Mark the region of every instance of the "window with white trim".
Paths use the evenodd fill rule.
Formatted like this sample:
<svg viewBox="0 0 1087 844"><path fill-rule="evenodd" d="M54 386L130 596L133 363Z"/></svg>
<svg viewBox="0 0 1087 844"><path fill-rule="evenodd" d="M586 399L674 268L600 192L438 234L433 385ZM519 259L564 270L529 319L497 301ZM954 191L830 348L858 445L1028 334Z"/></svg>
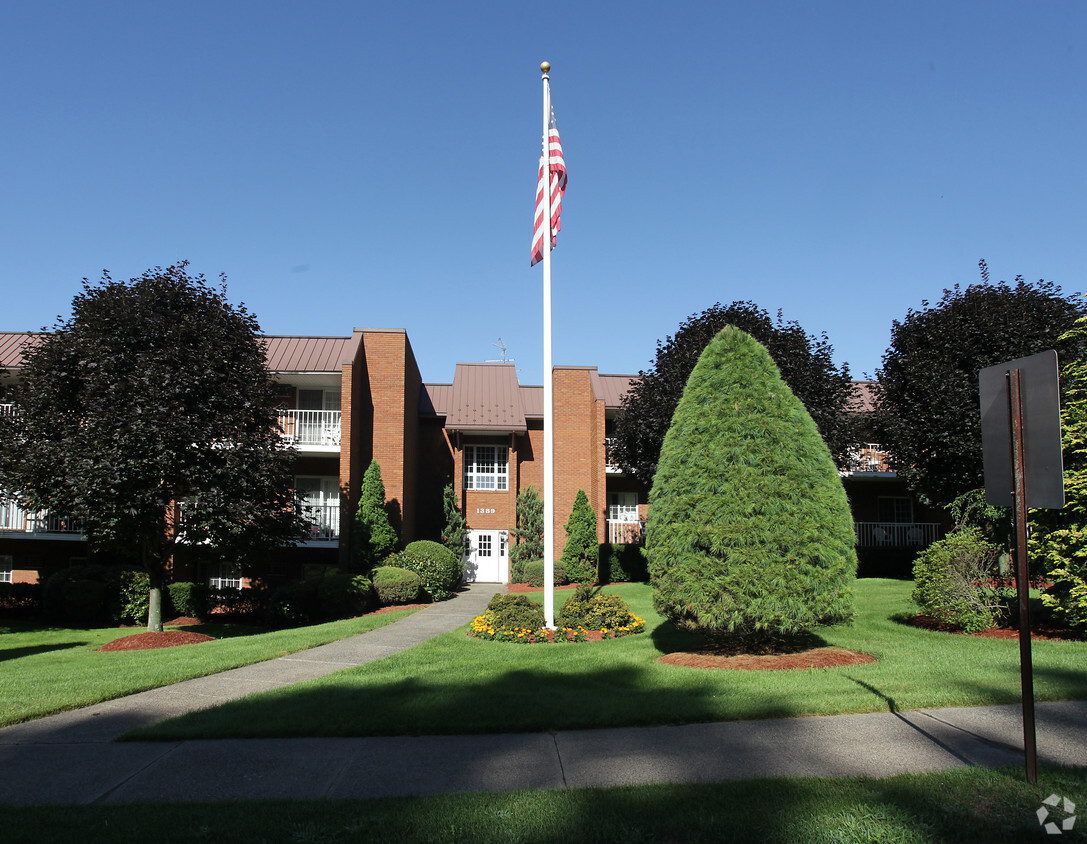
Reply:
<svg viewBox="0 0 1087 844"><path fill-rule="evenodd" d="M477 552L478 556L484 557L488 557L492 555L492 537L490 533L483 533L479 535Z"/></svg>
<svg viewBox="0 0 1087 844"><path fill-rule="evenodd" d="M616 493L609 493L608 520L613 522L632 523L639 521L637 493L633 492L620 492Z"/></svg>
<svg viewBox="0 0 1087 844"><path fill-rule="evenodd" d="M223 563L211 567L209 570L209 578L208 583L211 588L216 589L241 589L242 583L240 570L235 566L227 563Z"/></svg>
<svg viewBox="0 0 1087 844"><path fill-rule="evenodd" d="M465 445L464 450L465 472L465 484L467 490L479 490L502 491L508 490L508 451L505 446L487 445Z"/></svg>
<svg viewBox="0 0 1087 844"><path fill-rule="evenodd" d="M901 524L914 522L913 501L910 497L898 496L881 496L877 498L878 522Z"/></svg>
<svg viewBox="0 0 1087 844"><path fill-rule="evenodd" d="M13 555L0 555L0 583L13 583Z"/></svg>

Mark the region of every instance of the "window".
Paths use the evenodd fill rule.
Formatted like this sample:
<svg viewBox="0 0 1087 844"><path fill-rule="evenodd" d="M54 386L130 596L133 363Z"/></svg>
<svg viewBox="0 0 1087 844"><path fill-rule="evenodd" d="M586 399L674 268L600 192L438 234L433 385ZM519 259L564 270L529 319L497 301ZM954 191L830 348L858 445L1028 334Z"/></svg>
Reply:
<svg viewBox="0 0 1087 844"><path fill-rule="evenodd" d="M478 556L485 557L490 557L492 554L492 537L490 533L481 533L478 540L478 548L477 550Z"/></svg>
<svg viewBox="0 0 1087 844"><path fill-rule="evenodd" d="M214 589L241 589L242 585L241 576L238 568L230 564L222 563L209 568L209 586Z"/></svg>
<svg viewBox="0 0 1087 844"><path fill-rule="evenodd" d="M13 555L0 555L0 583L13 583Z"/></svg>
<svg viewBox="0 0 1087 844"><path fill-rule="evenodd" d="M505 446L483 445L466 445L464 449L466 489L471 490L489 490L504 491L508 489L508 452Z"/></svg>
<svg viewBox="0 0 1087 844"><path fill-rule="evenodd" d="M608 521L631 523L639 521L637 493L631 492L608 493Z"/></svg>
<svg viewBox="0 0 1087 844"><path fill-rule="evenodd" d="M878 515L878 522L904 524L913 522L913 501L910 497L890 496L882 496L877 499Z"/></svg>

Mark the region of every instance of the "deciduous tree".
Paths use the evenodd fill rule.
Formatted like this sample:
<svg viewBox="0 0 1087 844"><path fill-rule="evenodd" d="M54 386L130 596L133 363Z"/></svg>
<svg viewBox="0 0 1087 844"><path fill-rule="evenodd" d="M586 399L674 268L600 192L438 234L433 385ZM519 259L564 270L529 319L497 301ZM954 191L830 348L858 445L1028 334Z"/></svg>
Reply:
<svg viewBox="0 0 1087 844"><path fill-rule="evenodd" d="M809 334L795 321L785 322L779 312L776 321L763 309L751 302L737 301L726 307L719 303L683 321L675 335L658 342L655 359L650 369L641 371L624 398L615 429L614 458L626 471L635 473L648 487L655 471L663 440L688 378L706 345L728 324L751 335L766 347L785 381L806 407L834 456L842 455L852 442L852 418L847 410L852 388L847 366L836 367L832 358L833 349L825 335L818 337Z"/></svg>
<svg viewBox="0 0 1087 844"><path fill-rule="evenodd" d="M890 348L884 354L875 389L879 436L891 455L892 465L914 490L932 503L945 505L967 491L983 486L978 375L982 368L1055 348L1061 362L1080 357L1087 346L1082 336L1065 335L1086 310L1081 299L1063 295L1059 287L1041 280L1032 284L1017 276L1013 284L989 282L987 265L981 261L982 283L946 290L935 305L923 300L920 310L910 309L903 321L893 322Z"/></svg>
<svg viewBox="0 0 1087 844"><path fill-rule="evenodd" d="M243 306L228 303L224 286L210 287L202 275L189 276L184 262L121 283L107 274L96 285L84 278L82 291L73 301L72 314L28 349L13 396L19 411L0 428L0 485L26 508L70 515L81 522L92 547L135 560L150 577L149 630L162 630L161 595L167 564L178 544L203 545L222 561L250 566L270 548L302 537L306 526L292 488L294 455L278 433L273 380L268 371L255 317Z"/></svg>

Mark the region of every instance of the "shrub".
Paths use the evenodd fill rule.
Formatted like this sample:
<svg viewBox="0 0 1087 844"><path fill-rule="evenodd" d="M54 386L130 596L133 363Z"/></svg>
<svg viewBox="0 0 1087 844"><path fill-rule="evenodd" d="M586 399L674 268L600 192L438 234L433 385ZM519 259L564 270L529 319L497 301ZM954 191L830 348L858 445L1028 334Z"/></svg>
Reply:
<svg viewBox="0 0 1087 844"><path fill-rule="evenodd" d="M116 623L147 623L149 604L150 579L148 574L143 570L121 569L114 572L107 589L111 604L110 609L111 619Z"/></svg>
<svg viewBox="0 0 1087 844"><path fill-rule="evenodd" d="M911 596L922 613L970 632L987 629L994 625L1001 601L992 585L1000 547L987 541L977 527L967 527L949 534L931 545L919 554L914 565L915 587Z"/></svg>
<svg viewBox="0 0 1087 844"><path fill-rule="evenodd" d="M0 615L7 618L28 617L40 614L42 610L42 585L38 583L5 583L0 583Z"/></svg>
<svg viewBox="0 0 1087 844"><path fill-rule="evenodd" d="M47 580L42 591L43 606L48 617L59 623L69 623L82 626L145 622L147 617L149 580L147 574L142 571L91 563L59 570Z"/></svg>
<svg viewBox="0 0 1087 844"><path fill-rule="evenodd" d="M599 554L599 546L597 536L597 516L589 504L585 491L579 488L569 518L565 526L567 538L561 557L561 561L570 580L579 583L592 582L596 576Z"/></svg>
<svg viewBox="0 0 1087 844"><path fill-rule="evenodd" d="M371 581L364 576L345 573L334 573L316 581L317 595L321 617L328 620L353 617L364 613L373 599L374 593Z"/></svg>
<svg viewBox="0 0 1087 844"><path fill-rule="evenodd" d="M417 573L395 566L381 566L374 570L372 579L373 587L379 601L383 605L412 603L418 599L422 586L421 579Z"/></svg>
<svg viewBox="0 0 1087 844"><path fill-rule="evenodd" d="M208 613L208 604L209 588L204 584L185 582L169 584L168 589L169 598L175 616L200 619L205 619Z"/></svg>
<svg viewBox="0 0 1087 844"><path fill-rule="evenodd" d="M453 483L448 483L443 490L443 510L444 524L441 537L442 544L459 558L463 557L464 551L464 536L466 525L466 521L462 512L458 506L456 492Z"/></svg>
<svg viewBox="0 0 1087 844"><path fill-rule="evenodd" d="M644 582L649 580L647 561L642 547L638 545L605 543L600 545L597 583L620 582Z"/></svg>
<svg viewBox="0 0 1087 844"><path fill-rule="evenodd" d="M272 590L264 612L265 621L272 626L299 626L314 622L319 616L320 611L317 586L315 582L302 580L284 583Z"/></svg>
<svg viewBox="0 0 1087 844"><path fill-rule="evenodd" d="M536 630L543 627L545 621L543 607L522 594L499 594L491 599L483 616L491 626L512 629Z"/></svg>
<svg viewBox="0 0 1087 844"><path fill-rule="evenodd" d="M464 573L462 560L446 547L438 542L422 540L411 543L401 552L395 556L395 566L415 572L419 575L423 588L434 601L443 600L455 591L460 584Z"/></svg>
<svg viewBox="0 0 1087 844"><path fill-rule="evenodd" d="M544 560L525 563L523 567L523 572L524 582L533 587L540 587L544 586ZM569 582L566 570L564 566L557 562L554 565L554 570L553 585L564 585Z"/></svg>
<svg viewBox="0 0 1087 844"><path fill-rule="evenodd" d="M542 558L544 551L544 522L543 503L538 490L532 485L518 493L516 504L516 541L510 549L511 578L515 569L523 574L523 565L529 561ZM520 579L513 582L522 582Z"/></svg>
<svg viewBox="0 0 1087 844"><path fill-rule="evenodd" d="M736 634L787 635L850 618L857 559L852 514L836 465L812 418L784 381L765 348L744 332L727 326L707 345L690 376L665 438L650 495L646 548L656 608L678 626L717 636Z"/></svg>
<svg viewBox="0 0 1087 844"><path fill-rule="evenodd" d="M616 595L599 592L593 594L592 586L582 585L562 607L558 620L559 627L607 631L614 636L642 632L644 628L644 620L634 615L625 601Z"/></svg>

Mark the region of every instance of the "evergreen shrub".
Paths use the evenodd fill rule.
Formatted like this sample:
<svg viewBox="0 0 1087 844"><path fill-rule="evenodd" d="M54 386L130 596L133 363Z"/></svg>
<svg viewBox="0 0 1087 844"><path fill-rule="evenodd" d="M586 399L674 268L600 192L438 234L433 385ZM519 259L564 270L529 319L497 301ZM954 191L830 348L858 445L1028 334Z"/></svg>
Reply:
<svg viewBox="0 0 1087 844"><path fill-rule="evenodd" d="M204 584L188 582L169 583L168 590L170 603L175 617L194 618L204 620L208 613L208 602L209 588Z"/></svg>
<svg viewBox="0 0 1087 844"><path fill-rule="evenodd" d="M417 573L421 580L423 589L428 593L432 600L439 601L448 598L460 585L464 572L462 559L440 543L427 540L419 540L409 544L403 551L395 555L394 565Z"/></svg>
<svg viewBox="0 0 1087 844"><path fill-rule="evenodd" d="M595 581L599 557L599 546L597 536L598 517L589 504L585 490L579 489L576 495L569 518L565 526L567 538L561 557L561 562L570 581L578 583L589 583Z"/></svg>
<svg viewBox="0 0 1087 844"><path fill-rule="evenodd" d="M265 609L265 621L270 625L276 627L302 626L313 623L319 617L320 605L316 582L303 580L285 582L272 590Z"/></svg>
<svg viewBox="0 0 1087 844"><path fill-rule="evenodd" d="M600 545L597 582L601 584L612 582L644 582L649 580L648 565L642 546L630 544L616 544L604 543Z"/></svg>
<svg viewBox="0 0 1087 844"><path fill-rule="evenodd" d="M594 593L593 587L586 584L580 586L561 608L557 621L558 626L564 628L584 628L588 630L605 630L619 635L644 631L644 621L632 613L628 604L619 596L598 591Z"/></svg>
<svg viewBox="0 0 1087 844"><path fill-rule="evenodd" d="M727 326L706 346L690 376L665 438L650 495L646 547L656 609L679 626L713 636L746 635L792 635L817 625L841 622L852 617L853 584L857 566L852 516L836 465L811 416L785 383L765 348L744 332Z"/></svg>
<svg viewBox="0 0 1087 844"><path fill-rule="evenodd" d="M372 582L374 591L380 604L384 605L413 603L418 599L422 587L422 583L419 575L412 571L395 566L381 566L373 570Z"/></svg>
<svg viewBox="0 0 1087 844"><path fill-rule="evenodd" d="M53 574L45 583L42 593L43 607L47 616L56 623L68 623L78 626L87 626L147 622L149 579L146 572L114 566L91 563L63 569Z"/></svg>
<svg viewBox="0 0 1087 844"><path fill-rule="evenodd" d="M354 617L364 613L372 601L374 594L371 581L366 576L337 572L326 576L316 581L317 595L322 619L330 620Z"/></svg>
<svg viewBox="0 0 1087 844"><path fill-rule="evenodd" d="M523 567L523 582L532 587L544 587L544 560L526 562ZM566 585L569 581L565 567L561 563L555 562L554 567L553 585L557 586Z"/></svg>
<svg viewBox="0 0 1087 844"><path fill-rule="evenodd" d="M386 508L385 491L379 463L373 459L364 474L354 522L351 542L354 565L360 571L367 571L380 563L395 550L398 540L397 534L391 523Z"/></svg>
<svg viewBox="0 0 1087 844"><path fill-rule="evenodd" d="M516 528L514 532L516 539L510 549L511 578L516 570L523 578L523 567L526 562L542 558L544 551L543 543L544 537L543 503L538 490L533 486L529 486L518 493L516 504ZM523 582L520 578L512 582Z"/></svg>
<svg viewBox="0 0 1087 844"><path fill-rule="evenodd" d="M919 554L914 565L915 587L911 596L923 614L953 625L967 632L985 630L995 625L1003 603L993 582L997 575L997 561L1000 550L999 546L986 540L977 527L964 527L935 542Z"/></svg>

